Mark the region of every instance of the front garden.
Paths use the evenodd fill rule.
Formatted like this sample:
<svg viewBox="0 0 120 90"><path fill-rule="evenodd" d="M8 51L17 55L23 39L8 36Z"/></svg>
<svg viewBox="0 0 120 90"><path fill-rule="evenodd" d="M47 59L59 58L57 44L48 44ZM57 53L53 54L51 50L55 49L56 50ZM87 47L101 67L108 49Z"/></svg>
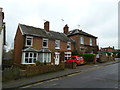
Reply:
<svg viewBox="0 0 120 90"><path fill-rule="evenodd" d="M51 72L55 72L60 70L64 70L65 69L65 65L64 62L62 62L58 65L51 65L47 64L49 65L43 63L37 62L35 63L37 64L31 65L14 65L16 64L13 65L9 68L5 68L2 73L2 77L3 75L2 80L3 82L12 80L19 79L24 77L28 77L42 74Z"/></svg>

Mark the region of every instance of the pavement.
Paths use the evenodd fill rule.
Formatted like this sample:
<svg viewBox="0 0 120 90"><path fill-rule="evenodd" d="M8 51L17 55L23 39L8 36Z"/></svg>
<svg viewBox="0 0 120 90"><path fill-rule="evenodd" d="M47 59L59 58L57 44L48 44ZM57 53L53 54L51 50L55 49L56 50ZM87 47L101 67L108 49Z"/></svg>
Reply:
<svg viewBox="0 0 120 90"><path fill-rule="evenodd" d="M29 85L36 84L34 83L42 82L53 79L61 77L63 77L73 74L82 72L98 68L99 67L104 67L104 66L113 64L118 63L118 60L114 60L116 61L112 61L98 64L87 65L77 66L77 68L75 69L67 69L60 71L54 72L43 74L37 76L25 78L22 78L18 80L14 80L7 82L2 83L2 87L3 89L10 88L14 88L15 89Z"/></svg>

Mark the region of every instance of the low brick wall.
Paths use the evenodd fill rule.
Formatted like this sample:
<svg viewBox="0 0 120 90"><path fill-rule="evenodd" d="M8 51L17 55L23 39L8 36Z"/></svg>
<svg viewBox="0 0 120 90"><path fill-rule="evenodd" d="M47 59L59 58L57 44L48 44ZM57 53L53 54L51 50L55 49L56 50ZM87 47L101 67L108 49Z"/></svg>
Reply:
<svg viewBox="0 0 120 90"><path fill-rule="evenodd" d="M45 73L57 71L66 69L65 68L65 64L63 63L62 63L58 65L47 65L39 66L41 65L35 66L37 65L33 65L23 66L25 65L21 66L18 66L16 65L9 68L5 68L5 70L3 70L2 77L2 81L5 82L3 81L8 81L21 78L24 77L28 77L38 75Z"/></svg>
<svg viewBox="0 0 120 90"><path fill-rule="evenodd" d="M100 56L100 62L101 62L114 61L115 59L115 58L110 56Z"/></svg>
<svg viewBox="0 0 120 90"><path fill-rule="evenodd" d="M21 77L27 77L41 74L45 73L52 72L60 70L64 70L65 69L65 65L63 64L61 64L59 65L54 66L56 65L53 66L49 65L39 66L30 66L26 68L26 69L21 71L20 74Z"/></svg>
<svg viewBox="0 0 120 90"><path fill-rule="evenodd" d="M75 62L73 62L70 64L65 63L65 68L76 69L77 65Z"/></svg>

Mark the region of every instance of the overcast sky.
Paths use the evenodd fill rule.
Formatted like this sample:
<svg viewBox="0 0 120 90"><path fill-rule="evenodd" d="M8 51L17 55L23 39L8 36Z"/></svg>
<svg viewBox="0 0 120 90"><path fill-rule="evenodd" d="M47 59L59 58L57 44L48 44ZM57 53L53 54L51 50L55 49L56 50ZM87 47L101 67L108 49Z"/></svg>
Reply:
<svg viewBox="0 0 120 90"><path fill-rule="evenodd" d="M46 20L50 21L50 30L56 31L63 32L63 26L66 24L68 24L69 28L69 30L72 30L77 28L81 29L86 32L98 37L97 41L97 45L99 42L99 47L102 47L115 46L115 48L118 48L118 1L120 0L0 0L0 7L2 7L5 14L5 18L4 20L6 23L6 30L8 46L10 48L12 44L14 41L15 34L19 23L42 28L44 27L44 20ZM64 19L64 23L62 20L60 19ZM79 24L80 26L80 27L78 26Z"/></svg>

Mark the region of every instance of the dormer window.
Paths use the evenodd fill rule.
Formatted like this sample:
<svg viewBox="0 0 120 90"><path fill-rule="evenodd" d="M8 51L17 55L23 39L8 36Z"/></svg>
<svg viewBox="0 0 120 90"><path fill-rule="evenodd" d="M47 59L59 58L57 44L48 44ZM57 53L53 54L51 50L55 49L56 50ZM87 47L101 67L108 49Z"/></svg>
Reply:
<svg viewBox="0 0 120 90"><path fill-rule="evenodd" d="M33 42L33 37L29 36L26 36L26 45L27 47L31 47Z"/></svg>
<svg viewBox="0 0 120 90"><path fill-rule="evenodd" d="M44 48L48 48L48 39L43 38L43 45L42 43L43 47Z"/></svg>
<svg viewBox="0 0 120 90"><path fill-rule="evenodd" d="M71 42L67 42L67 50L71 50Z"/></svg>
<svg viewBox="0 0 120 90"><path fill-rule="evenodd" d="M55 40L55 49L60 49L60 40Z"/></svg>

